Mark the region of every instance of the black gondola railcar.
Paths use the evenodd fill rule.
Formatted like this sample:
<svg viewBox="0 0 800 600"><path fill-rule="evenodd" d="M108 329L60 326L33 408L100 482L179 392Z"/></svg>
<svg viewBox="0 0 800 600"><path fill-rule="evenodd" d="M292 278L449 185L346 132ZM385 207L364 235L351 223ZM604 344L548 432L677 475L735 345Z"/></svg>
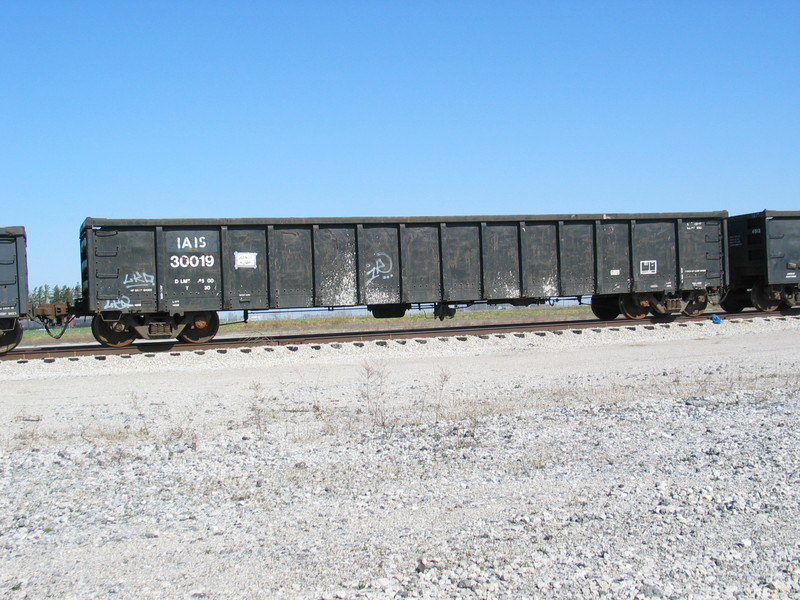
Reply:
<svg viewBox="0 0 800 600"><path fill-rule="evenodd" d="M26 236L24 227L5 227L0 230L0 355L14 349L20 343L23 334L20 319L28 316L28 293L26 247Z"/></svg>
<svg viewBox="0 0 800 600"><path fill-rule="evenodd" d="M800 304L800 283L798 279L800 271L800 211L765 211L729 217L728 251L730 268L730 287L721 302L722 309L736 314L749 305L763 311L773 311L781 307L789 308Z"/></svg>
<svg viewBox="0 0 800 600"><path fill-rule="evenodd" d="M443 217L392 218L124 220L86 219L81 229L82 301L77 312L94 316L93 333L105 345L125 346L137 338L177 338L191 343L211 340L219 329L218 310L367 306L375 317L400 317L413 305L431 305L439 318L452 315L456 306L478 302L529 305L554 299L592 296L592 309L599 318L610 319L622 314L633 319L680 311L692 315L702 313L711 295L719 294L725 284L725 212L676 214Z"/></svg>

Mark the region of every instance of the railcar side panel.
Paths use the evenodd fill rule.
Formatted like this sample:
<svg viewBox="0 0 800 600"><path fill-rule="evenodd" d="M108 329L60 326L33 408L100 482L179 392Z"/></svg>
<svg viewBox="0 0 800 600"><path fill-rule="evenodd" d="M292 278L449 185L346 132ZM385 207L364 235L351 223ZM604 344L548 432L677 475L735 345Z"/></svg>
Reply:
<svg viewBox="0 0 800 600"><path fill-rule="evenodd" d="M304 308L313 306L314 296L312 238L312 228L308 225L293 226L289 225L270 225L267 229L268 242L270 306L277 308Z"/></svg>
<svg viewBox="0 0 800 600"><path fill-rule="evenodd" d="M512 299L520 297L519 227L517 223L482 223L481 227L484 298L489 299Z"/></svg>
<svg viewBox="0 0 800 600"><path fill-rule="evenodd" d="M634 287L633 292L648 292L659 291L674 292L678 286L676 254L676 239L675 224L673 220L637 220L632 223L632 254Z"/></svg>
<svg viewBox="0 0 800 600"><path fill-rule="evenodd" d="M382 304L396 304L401 302L400 282L401 264L399 250L399 233L397 225L385 224L358 224L357 229L359 291L360 303L369 305Z"/></svg>
<svg viewBox="0 0 800 600"><path fill-rule="evenodd" d="M735 217L730 217L728 221L728 260L731 267L730 272L730 282L732 286L744 289L748 287L763 275L764 251L762 220L751 215L743 215Z"/></svg>
<svg viewBox="0 0 800 600"><path fill-rule="evenodd" d="M722 221L691 219L678 221L677 225L679 233L677 250L680 262L679 283L679 288L683 290L698 290L722 285L724 250L723 243Z"/></svg>
<svg viewBox="0 0 800 600"><path fill-rule="evenodd" d="M406 303L415 302L438 302L441 298L441 280L440 227L436 224L400 224L401 258L402 269L401 276L402 302Z"/></svg>
<svg viewBox="0 0 800 600"><path fill-rule="evenodd" d="M315 306L348 306L358 304L357 258L356 249L356 231L354 226L322 226L314 225L314 254Z"/></svg>
<svg viewBox="0 0 800 600"><path fill-rule="evenodd" d="M523 262L523 278L524 284L523 295L528 298L546 298L559 296L561 292L559 273L559 240L557 223L532 221L523 223L522 229L521 242Z"/></svg>
<svg viewBox="0 0 800 600"><path fill-rule="evenodd" d="M117 228L90 231L91 241L86 247L88 252L86 269L90 271L89 276L89 307L92 312L103 311L116 311L128 313L146 313L158 311L157 290L157 270L155 232L154 228Z"/></svg>
<svg viewBox="0 0 800 600"><path fill-rule="evenodd" d="M771 284L779 284L798 285L798 273L800 273L800 215L793 217L788 216L780 217L774 217L765 221L766 227L767 245L766 260L767 282Z"/></svg>
<svg viewBox="0 0 800 600"><path fill-rule="evenodd" d="M598 294L617 294L630 292L632 283L630 253L631 249L630 230L630 222L613 222L595 221L596 232L597 274L597 286L594 292Z"/></svg>
<svg viewBox="0 0 800 600"><path fill-rule="evenodd" d="M442 238L442 261L443 299L451 302L468 301L483 297L481 278L482 267L480 249L481 245L479 224L473 223L443 223L441 232Z"/></svg>
<svg viewBox="0 0 800 600"><path fill-rule="evenodd" d="M18 259L16 237L2 235L0 239L0 317L20 317Z"/></svg>
<svg viewBox="0 0 800 600"><path fill-rule="evenodd" d="M578 296L594 293L595 287L595 247L592 222L581 222L559 221L559 246L561 289L561 295L570 296Z"/></svg>
<svg viewBox="0 0 800 600"><path fill-rule="evenodd" d="M28 310L28 294L26 248L26 240L24 228L20 227L7 227L0 230L0 317L15 318L27 316Z"/></svg>
<svg viewBox="0 0 800 600"><path fill-rule="evenodd" d="M201 310L222 310L222 262L220 248L220 228L181 228L164 227L161 233L161 241L162 257L158 264L161 270L158 291L161 302L161 309L172 313Z"/></svg>
<svg viewBox="0 0 800 600"><path fill-rule="evenodd" d="M800 261L800 211L763 211L761 212L730 217L728 221L728 258L730 265L730 284L735 288L746 289L757 283L771 285L798 285Z"/></svg>
<svg viewBox="0 0 800 600"><path fill-rule="evenodd" d="M223 227L221 231L221 248L223 303L224 309L259 309L268 306L269 299L268 286L266 229L262 227Z"/></svg>

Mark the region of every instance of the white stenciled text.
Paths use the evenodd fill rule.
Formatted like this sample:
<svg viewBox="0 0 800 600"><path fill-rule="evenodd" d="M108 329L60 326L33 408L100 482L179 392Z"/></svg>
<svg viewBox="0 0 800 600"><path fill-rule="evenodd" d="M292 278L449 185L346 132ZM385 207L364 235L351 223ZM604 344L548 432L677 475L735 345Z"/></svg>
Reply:
<svg viewBox="0 0 800 600"><path fill-rule="evenodd" d="M205 254L203 255L171 255L169 263L171 268L184 268L213 267L215 264L215 256L212 254Z"/></svg>
<svg viewBox="0 0 800 600"><path fill-rule="evenodd" d="M179 250L188 249L201 249L206 248L207 245L206 236L177 236L177 247Z"/></svg>

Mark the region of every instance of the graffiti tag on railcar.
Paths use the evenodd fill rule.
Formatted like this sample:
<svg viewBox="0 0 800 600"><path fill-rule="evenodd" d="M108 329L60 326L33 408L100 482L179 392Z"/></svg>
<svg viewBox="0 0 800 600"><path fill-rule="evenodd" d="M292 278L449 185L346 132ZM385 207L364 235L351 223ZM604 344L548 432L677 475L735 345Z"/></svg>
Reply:
<svg viewBox="0 0 800 600"><path fill-rule="evenodd" d="M111 299L106 300L103 310L122 310L128 308L132 306L131 299L127 296L118 296L118 297Z"/></svg>
<svg viewBox="0 0 800 600"><path fill-rule="evenodd" d="M136 271L138 272L128 273L124 276L123 283L128 290L147 291L151 291L155 283L155 276L142 271Z"/></svg>
<svg viewBox="0 0 800 600"><path fill-rule="evenodd" d="M378 278L387 279L392 278L393 262L391 257L385 253L376 253L374 265L371 263L367 263L367 276L366 285L368 285Z"/></svg>

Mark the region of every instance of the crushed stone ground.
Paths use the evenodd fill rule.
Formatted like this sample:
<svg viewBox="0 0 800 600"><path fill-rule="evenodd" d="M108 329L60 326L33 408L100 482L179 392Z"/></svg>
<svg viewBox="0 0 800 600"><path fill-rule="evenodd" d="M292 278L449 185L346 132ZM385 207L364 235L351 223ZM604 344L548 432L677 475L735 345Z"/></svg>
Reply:
<svg viewBox="0 0 800 600"><path fill-rule="evenodd" d="M777 316L763 319L659 325L622 323L614 329L434 339L160 355L1 363L0 444L0 598L210 598L444 598L787 598L800 597L800 317Z"/></svg>

